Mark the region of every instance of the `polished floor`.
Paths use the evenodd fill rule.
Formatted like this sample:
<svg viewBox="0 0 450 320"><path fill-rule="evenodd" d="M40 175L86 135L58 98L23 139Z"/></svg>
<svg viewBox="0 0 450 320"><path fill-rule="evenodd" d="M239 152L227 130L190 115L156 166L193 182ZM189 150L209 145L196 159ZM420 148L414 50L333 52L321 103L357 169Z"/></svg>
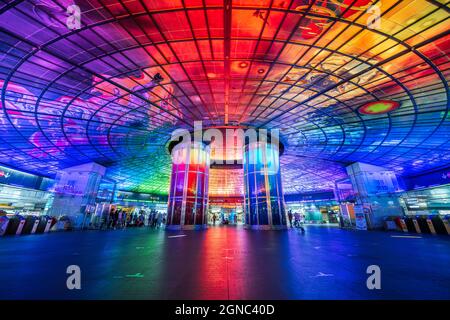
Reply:
<svg viewBox="0 0 450 320"><path fill-rule="evenodd" d="M170 232L145 228L110 231L61 232L42 235L7 237L0 238L0 299L450 299L450 237L425 235L418 237L407 237L399 233L352 231L329 227L309 226L304 235L296 230L284 231L252 231L230 226L209 228L205 231ZM81 290L67 290L66 285L66 267L73 264L81 267ZM368 290L366 286L366 267L376 264L381 267L381 290Z"/></svg>

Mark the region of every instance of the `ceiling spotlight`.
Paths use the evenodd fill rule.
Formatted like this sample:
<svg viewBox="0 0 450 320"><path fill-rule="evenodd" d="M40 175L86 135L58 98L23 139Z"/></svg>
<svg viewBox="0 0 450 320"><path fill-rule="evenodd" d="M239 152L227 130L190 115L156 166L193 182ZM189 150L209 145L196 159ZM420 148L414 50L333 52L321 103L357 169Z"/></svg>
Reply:
<svg viewBox="0 0 450 320"><path fill-rule="evenodd" d="M259 68L257 72L260 74L263 74L265 71L265 69L260 68L260 70Z"/></svg>
<svg viewBox="0 0 450 320"><path fill-rule="evenodd" d="M358 108L358 112L362 114L369 115L373 115L384 114L392 111L400 107L400 103L395 101L389 100L377 100L379 101L374 101L367 103L362 106Z"/></svg>
<svg viewBox="0 0 450 320"><path fill-rule="evenodd" d="M240 62L239 65L240 68L247 68L248 67L248 63L246 62Z"/></svg>
<svg viewBox="0 0 450 320"><path fill-rule="evenodd" d="M211 73L207 73L207 77L210 78L215 78L216 76L216 74L214 73L209 72Z"/></svg>

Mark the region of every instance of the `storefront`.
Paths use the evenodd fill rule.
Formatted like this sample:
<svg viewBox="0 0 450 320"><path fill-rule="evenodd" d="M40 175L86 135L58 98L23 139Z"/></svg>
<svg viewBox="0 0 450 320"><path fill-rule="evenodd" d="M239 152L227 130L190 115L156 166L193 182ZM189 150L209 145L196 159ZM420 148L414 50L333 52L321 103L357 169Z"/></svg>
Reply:
<svg viewBox="0 0 450 320"><path fill-rule="evenodd" d="M12 186L4 185L0 185L0 210L2 210L9 214L19 212L23 214L42 214L45 208L47 202L50 196L50 193L45 191L30 189Z"/></svg>
<svg viewBox="0 0 450 320"><path fill-rule="evenodd" d="M319 192L299 194L285 195L285 201L288 212L291 210L292 214L299 213L306 223L317 224L337 223L338 219L339 207L338 202L334 199L334 195L333 191L327 191L323 192Z"/></svg>
<svg viewBox="0 0 450 320"><path fill-rule="evenodd" d="M50 190L53 183L52 179L17 171L12 169L0 166L0 210L9 214L19 213L25 215L33 214L34 215L40 215L44 213L47 204L51 196Z"/></svg>
<svg viewBox="0 0 450 320"><path fill-rule="evenodd" d="M243 212L243 201L242 197L209 197L209 201L208 224L214 224L214 220L218 224L236 225L245 224L245 218Z"/></svg>
<svg viewBox="0 0 450 320"><path fill-rule="evenodd" d="M400 202L404 210L407 215L450 215L450 184L442 186L408 191L403 193L400 198Z"/></svg>
<svg viewBox="0 0 450 320"><path fill-rule="evenodd" d="M334 223L338 223L337 216L339 211L339 207L336 201L322 201L318 201L300 202L291 202L285 203L289 212L290 209L292 213L299 213L304 219L305 223L317 224Z"/></svg>

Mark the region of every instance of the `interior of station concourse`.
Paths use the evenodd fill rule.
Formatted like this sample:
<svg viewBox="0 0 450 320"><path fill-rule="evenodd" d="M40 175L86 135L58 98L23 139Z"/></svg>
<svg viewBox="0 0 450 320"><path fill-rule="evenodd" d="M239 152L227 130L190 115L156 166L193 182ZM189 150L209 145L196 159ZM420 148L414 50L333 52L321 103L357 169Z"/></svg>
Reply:
<svg viewBox="0 0 450 320"><path fill-rule="evenodd" d="M342 294L344 298L379 298L378 294L359 287L366 265L387 265L386 296L390 298L450 298L448 273L450 228L450 2L443 0L120 0L25 0L0 2L0 271L0 297L42 297L117 298L129 291L120 279L147 277L129 296L141 298L339 298L338 289L352 283ZM64 265L60 257L74 256L88 270L107 267L107 280L89 277L85 294L59 292L57 281L22 292L12 280L16 271L33 282L27 261L45 274ZM282 285L258 266L265 264L277 272ZM192 277L196 269L210 275L209 280ZM410 269L417 279L409 283L403 270ZM228 273L221 278L212 272L216 265ZM173 289L180 287L196 288L183 294ZM190 274L171 264L184 265ZM206 295L208 284L217 289ZM90 258L102 256L102 263Z"/></svg>

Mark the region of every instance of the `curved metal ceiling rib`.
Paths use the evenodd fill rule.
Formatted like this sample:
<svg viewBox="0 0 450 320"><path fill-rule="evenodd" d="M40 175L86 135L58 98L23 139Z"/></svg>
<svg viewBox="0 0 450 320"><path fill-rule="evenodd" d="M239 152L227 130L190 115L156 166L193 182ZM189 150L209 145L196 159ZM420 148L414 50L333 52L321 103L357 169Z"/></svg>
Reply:
<svg viewBox="0 0 450 320"><path fill-rule="evenodd" d="M81 24L79 29L70 30L66 27L68 0L33 0L29 1L11 1L0 7L1 52L0 57L1 110L0 115L0 163L51 177L60 168L88 161L95 161L108 166L108 177L117 180L122 190L167 194L170 160L164 149L164 143L175 128L192 126L193 120L203 120L205 125L236 123L280 129L287 150L282 158L284 186L288 193L303 191L331 189L334 180L345 177L345 164L360 161L391 168L401 175L409 175L450 164L449 103L449 1L343 0L182 0L80 1ZM381 100L400 102L400 107L394 111L365 114L358 110L364 104ZM378 10L380 24L367 23Z"/></svg>

